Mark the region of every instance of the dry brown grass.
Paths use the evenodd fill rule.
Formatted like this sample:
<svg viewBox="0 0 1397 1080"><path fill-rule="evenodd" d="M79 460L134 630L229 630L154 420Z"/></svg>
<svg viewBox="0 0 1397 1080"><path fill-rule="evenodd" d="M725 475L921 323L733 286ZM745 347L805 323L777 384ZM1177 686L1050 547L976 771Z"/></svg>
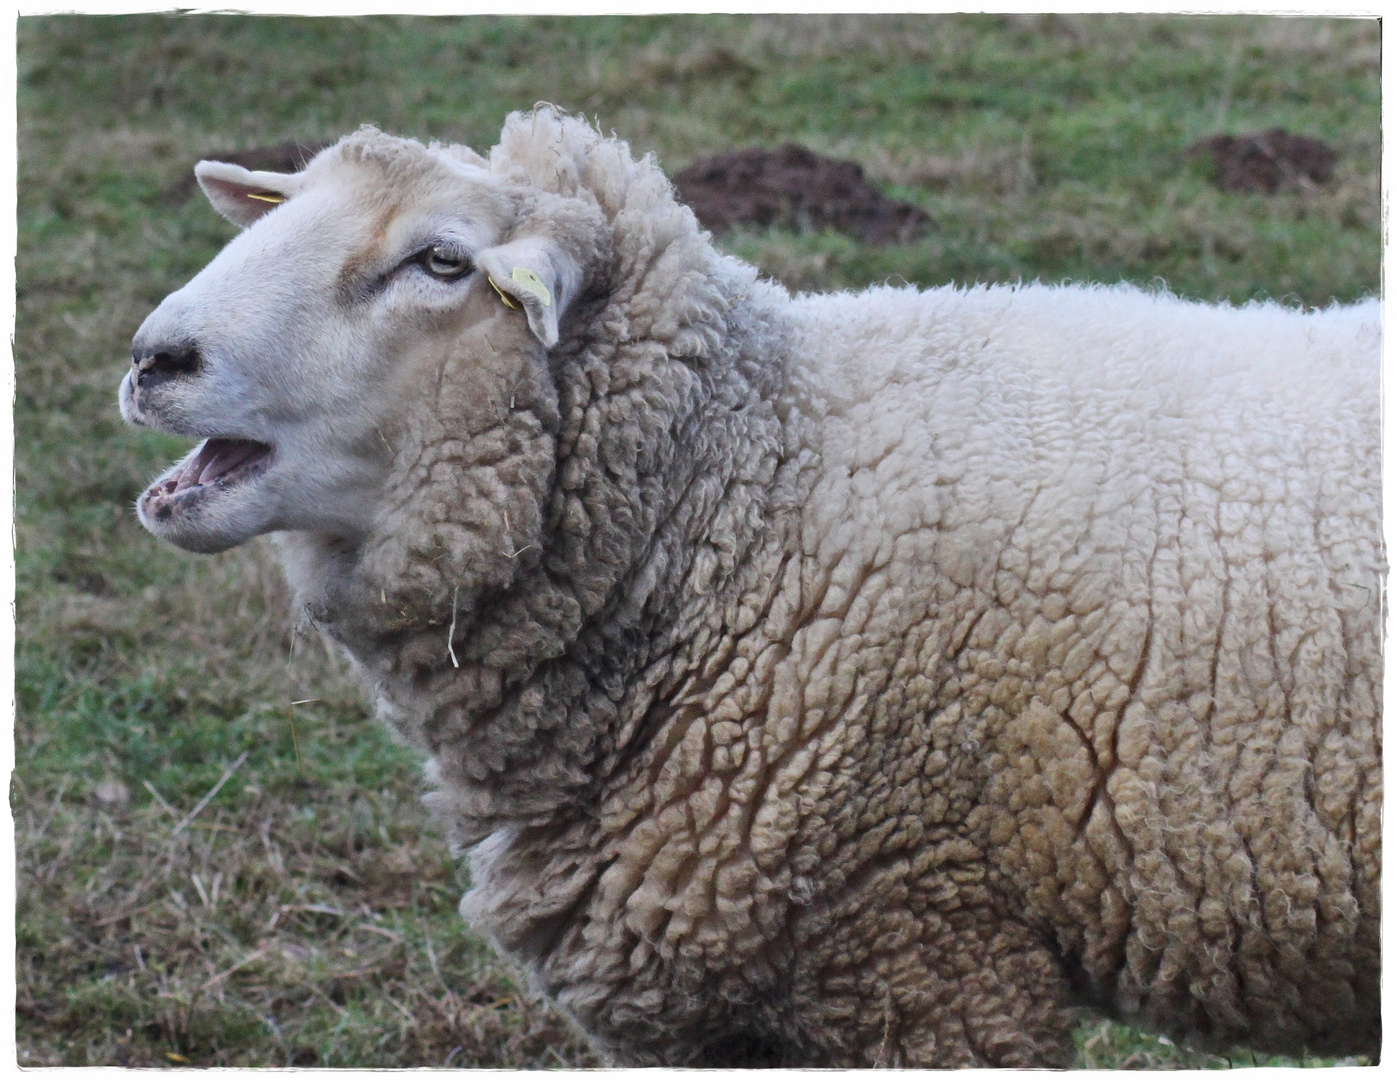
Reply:
<svg viewBox="0 0 1397 1080"><path fill-rule="evenodd" d="M172 831L188 812L152 799L138 804L127 785L113 779L79 795L63 789L51 801L30 803L21 784L17 844L26 932L21 938L17 1012L25 1038L20 1060L23 1065L108 1064L142 1067L186 1060L201 1065L471 1064L509 1066L585 1064L589 1059L566 1027L546 1008L529 1002L478 944L439 925L461 891L452 860L426 827L419 809L394 791L357 791L326 801L307 789L305 806L263 789L252 775L234 805L211 807L177 835ZM88 976L76 984L63 974L77 970ZM94 1011L107 1023L93 1026Z"/></svg>

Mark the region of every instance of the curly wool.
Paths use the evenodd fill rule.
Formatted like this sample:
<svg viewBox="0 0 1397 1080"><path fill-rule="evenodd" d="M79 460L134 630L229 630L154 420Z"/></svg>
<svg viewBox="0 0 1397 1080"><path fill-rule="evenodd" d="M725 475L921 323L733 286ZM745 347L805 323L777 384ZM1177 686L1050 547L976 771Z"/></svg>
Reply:
<svg viewBox="0 0 1397 1080"><path fill-rule="evenodd" d="M1070 1006L1084 1003L1206 1046L1376 1055L1379 1040L1380 544L1376 303L1303 314L1268 304L1220 308L1122 287L889 289L795 299L711 247L654 163L546 109L510 118L487 166L511 194L520 230L545 227L573 253L584 282L550 350L485 290L473 295L452 351L404 395L386 506L363 548L327 563L284 540L290 574L314 617L362 662L385 719L431 755L435 810L475 857L464 914L618 1064L968 1065L1064 1066L1072 1058ZM430 168L433 155L475 156L362 132L339 147L378 145L397 168Z"/></svg>

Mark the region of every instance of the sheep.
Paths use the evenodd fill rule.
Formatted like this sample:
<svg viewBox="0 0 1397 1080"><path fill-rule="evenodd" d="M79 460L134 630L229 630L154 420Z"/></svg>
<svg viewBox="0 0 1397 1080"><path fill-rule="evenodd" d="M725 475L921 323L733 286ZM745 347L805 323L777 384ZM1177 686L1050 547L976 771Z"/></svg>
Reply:
<svg viewBox="0 0 1397 1080"><path fill-rule="evenodd" d="M127 421L206 440L139 497L139 518L155 536L208 553L272 532L301 611L356 659L382 718L427 755L432 808L472 863L464 917L584 1032L604 1061L631 1065L1064 1066L1082 1005L1206 1047L1371 1055L1379 1052L1380 616L1385 568L1379 525L1378 303L1299 312L1270 303L1218 307L1125 286L876 287L862 293L794 296L713 247L652 159L556 110L511 115L490 155L360 129L287 176L203 161L195 172L212 205L245 230L140 326L119 400Z"/></svg>

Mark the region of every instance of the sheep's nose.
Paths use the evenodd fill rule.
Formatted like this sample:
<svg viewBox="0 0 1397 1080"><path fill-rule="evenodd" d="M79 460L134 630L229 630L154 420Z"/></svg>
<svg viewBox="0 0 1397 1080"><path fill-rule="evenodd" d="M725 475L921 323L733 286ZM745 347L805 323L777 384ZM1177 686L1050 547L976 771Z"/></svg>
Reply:
<svg viewBox="0 0 1397 1080"><path fill-rule="evenodd" d="M197 374L201 365L201 358L197 346L188 343L164 344L156 349L133 349L132 359L134 380L141 384L148 384L178 377Z"/></svg>

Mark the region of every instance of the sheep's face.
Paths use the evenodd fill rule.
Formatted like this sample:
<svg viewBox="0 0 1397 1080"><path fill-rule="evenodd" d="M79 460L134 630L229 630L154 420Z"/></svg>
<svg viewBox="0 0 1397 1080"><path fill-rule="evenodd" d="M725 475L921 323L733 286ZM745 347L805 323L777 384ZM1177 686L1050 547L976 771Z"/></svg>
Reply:
<svg viewBox="0 0 1397 1080"><path fill-rule="evenodd" d="M204 439L188 456L160 476L138 499L138 517L151 532L191 551L217 552L273 530L302 530L357 542L370 531L392 455L387 437L402 399L399 382L436 340L458 333L467 298L492 288L486 273L527 317L529 328L549 346L557 339L557 315L575 286L576 273L540 239L517 239L519 198L477 161L373 132L345 139L295 175L256 173L222 163L202 162L195 173L216 208L246 229L188 284L168 297L145 321L133 340L133 363L120 386L121 415L132 424Z"/></svg>

